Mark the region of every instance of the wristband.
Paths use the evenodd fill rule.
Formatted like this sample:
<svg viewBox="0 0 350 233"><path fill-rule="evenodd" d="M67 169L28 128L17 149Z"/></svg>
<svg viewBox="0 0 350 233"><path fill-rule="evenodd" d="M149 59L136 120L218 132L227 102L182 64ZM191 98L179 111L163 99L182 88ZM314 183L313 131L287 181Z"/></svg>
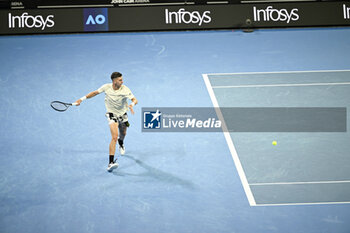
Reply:
<svg viewBox="0 0 350 233"><path fill-rule="evenodd" d="M135 106L135 103L133 102L129 105L134 106Z"/></svg>
<svg viewBox="0 0 350 233"><path fill-rule="evenodd" d="M84 95L83 97L79 99L82 101L83 101L87 99L86 95L85 97Z"/></svg>

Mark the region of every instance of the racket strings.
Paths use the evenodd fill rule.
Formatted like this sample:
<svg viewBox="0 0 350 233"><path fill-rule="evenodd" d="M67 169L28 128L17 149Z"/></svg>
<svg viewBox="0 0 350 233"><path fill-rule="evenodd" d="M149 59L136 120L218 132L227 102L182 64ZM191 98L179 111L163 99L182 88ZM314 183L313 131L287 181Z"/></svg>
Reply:
<svg viewBox="0 0 350 233"><path fill-rule="evenodd" d="M58 111L64 111L69 107L65 104L60 102L52 102L51 105L52 108Z"/></svg>

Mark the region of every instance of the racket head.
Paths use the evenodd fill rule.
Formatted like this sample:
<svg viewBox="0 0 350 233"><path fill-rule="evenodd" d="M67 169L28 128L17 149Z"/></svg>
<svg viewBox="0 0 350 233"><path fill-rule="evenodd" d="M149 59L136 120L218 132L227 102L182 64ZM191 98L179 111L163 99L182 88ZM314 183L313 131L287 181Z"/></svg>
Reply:
<svg viewBox="0 0 350 233"><path fill-rule="evenodd" d="M57 111L62 112L66 111L72 104L68 103L66 103L59 101L52 101L51 104L50 104L53 109Z"/></svg>

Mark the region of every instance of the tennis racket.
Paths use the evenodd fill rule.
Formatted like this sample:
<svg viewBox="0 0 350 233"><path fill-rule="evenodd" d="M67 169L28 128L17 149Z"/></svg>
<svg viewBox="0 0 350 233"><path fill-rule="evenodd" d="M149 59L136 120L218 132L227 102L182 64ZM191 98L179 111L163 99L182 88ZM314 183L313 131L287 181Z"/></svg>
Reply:
<svg viewBox="0 0 350 233"><path fill-rule="evenodd" d="M66 103L59 101L52 101L51 104L50 104L53 109L57 111L62 112L66 111L70 106L74 106L78 104L76 103Z"/></svg>

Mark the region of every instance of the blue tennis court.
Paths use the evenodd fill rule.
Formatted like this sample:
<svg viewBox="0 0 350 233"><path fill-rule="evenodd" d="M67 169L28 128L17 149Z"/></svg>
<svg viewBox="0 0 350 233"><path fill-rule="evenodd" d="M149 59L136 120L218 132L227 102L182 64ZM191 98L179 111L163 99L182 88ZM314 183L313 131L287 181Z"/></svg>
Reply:
<svg viewBox="0 0 350 233"><path fill-rule="evenodd" d="M0 190L0 232L234 232L244 233L257 232L316 232L348 233L350 229L348 143L348 133L229 133L242 168L235 162L225 133L142 133L141 107L214 107L213 101L202 75L207 73L219 105L239 107L275 106L280 107L349 107L349 85L290 86L276 87L257 85L348 82L350 28L319 29L298 29L260 30L250 33L235 31L208 31L129 33L11 36L0 36L0 112L1 123ZM73 106L63 113L53 111L50 106L52 100L72 102L110 81L109 75L115 71L123 72L124 82L140 102L135 108L135 115L129 114L130 127L125 140L126 154L118 157L119 168L112 173L106 172L110 134L105 114L104 99L102 95L86 100L78 107ZM214 88L219 86L239 86L235 88ZM270 144L272 140L279 142L275 147Z"/></svg>

